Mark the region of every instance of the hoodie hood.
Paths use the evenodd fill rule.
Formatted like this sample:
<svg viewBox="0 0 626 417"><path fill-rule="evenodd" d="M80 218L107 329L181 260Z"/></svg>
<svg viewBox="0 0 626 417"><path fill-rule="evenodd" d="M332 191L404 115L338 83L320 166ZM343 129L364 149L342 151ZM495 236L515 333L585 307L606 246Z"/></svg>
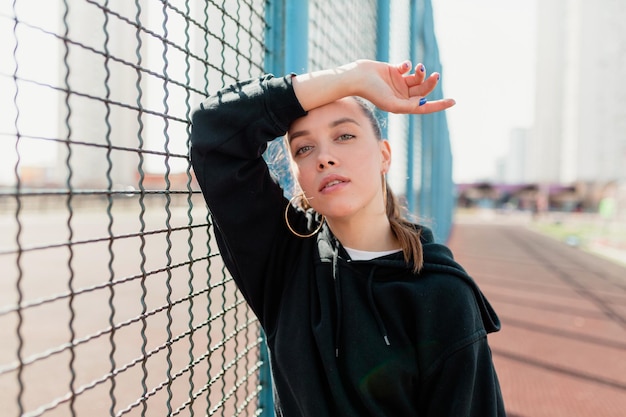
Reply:
<svg viewBox="0 0 626 417"><path fill-rule="evenodd" d="M413 270L413 264L405 262L402 252L392 254L366 261L353 261L338 240L332 233L326 224L317 236L319 262L331 265L336 308L335 327L335 356L339 355L342 330L343 302L343 283L342 270L348 268L365 279L368 302L372 314L375 318L381 337L386 345L392 344L387 331L387 326L381 314L374 283L395 281L404 282L417 281L430 274L441 274L455 277L463 281L471 288L477 303L485 330L489 333L500 330L500 321L494 310L475 282L461 266L454 259L451 251L444 245L435 243L432 231L424 226L416 226L421 232L420 236L423 247L424 264L419 273L415 274Z"/></svg>
<svg viewBox="0 0 626 417"><path fill-rule="evenodd" d="M429 236L429 240L423 243L424 263L420 275L431 272L442 273L446 273L455 276L464 281L469 285L473 292L479 307L482 319L485 329L488 333L499 331L501 327L499 319L495 311L476 283L465 270L463 267L454 260L452 252L445 246L434 242L432 231L423 228L423 235Z"/></svg>

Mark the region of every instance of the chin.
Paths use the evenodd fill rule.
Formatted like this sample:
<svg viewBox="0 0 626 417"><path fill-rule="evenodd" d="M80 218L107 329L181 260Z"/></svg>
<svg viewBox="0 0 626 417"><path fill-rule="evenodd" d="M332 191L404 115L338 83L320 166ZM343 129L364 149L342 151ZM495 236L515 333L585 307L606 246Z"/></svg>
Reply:
<svg viewBox="0 0 626 417"><path fill-rule="evenodd" d="M357 210L354 206L344 205L337 205L332 207L325 207L317 211L327 217L327 218L336 219L346 218L354 215Z"/></svg>

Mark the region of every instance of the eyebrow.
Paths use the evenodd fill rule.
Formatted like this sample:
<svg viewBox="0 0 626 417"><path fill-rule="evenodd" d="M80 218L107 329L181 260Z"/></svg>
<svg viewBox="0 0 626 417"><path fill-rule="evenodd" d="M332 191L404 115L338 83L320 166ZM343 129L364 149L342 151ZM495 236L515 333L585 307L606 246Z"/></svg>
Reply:
<svg viewBox="0 0 626 417"><path fill-rule="evenodd" d="M328 125L332 128L346 123L352 123L358 126L361 126L355 119L348 117L344 117L333 121ZM298 137L303 136L310 134L310 131L306 130L301 130L292 133L288 137L290 143L293 140Z"/></svg>

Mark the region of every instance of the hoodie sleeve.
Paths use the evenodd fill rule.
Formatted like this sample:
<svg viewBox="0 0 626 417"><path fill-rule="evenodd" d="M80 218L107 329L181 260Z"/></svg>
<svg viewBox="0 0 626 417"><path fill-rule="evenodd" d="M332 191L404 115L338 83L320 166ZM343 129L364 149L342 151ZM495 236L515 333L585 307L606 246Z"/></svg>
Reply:
<svg viewBox="0 0 626 417"><path fill-rule="evenodd" d="M455 260L447 247L429 241L424 244L424 264L421 279L426 285L425 295L418 302L420 340L425 342L419 351L421 362L421 387L418 401L424 416L435 417L462 416L467 417L505 417L505 412L501 392L486 334L500 330L500 321L487 299L474 281Z"/></svg>
<svg viewBox="0 0 626 417"><path fill-rule="evenodd" d="M421 326L422 334L420 340L426 341L420 351L422 375L419 396L419 403L424 415L430 417L462 416L467 417L505 417L505 412L499 384L487 338L488 333L499 330L500 324L499 319L482 293L471 279L459 266L453 267L453 262L450 257L447 265L425 263L424 270L429 271L427 280L431 283L428 288L428 296L420 304Z"/></svg>
<svg viewBox="0 0 626 417"><path fill-rule="evenodd" d="M499 384L492 360L486 336L483 336L471 344L463 347L446 358L435 372L431 374L422 395L424 399L425 416L434 417L464 416L469 417L505 417L505 411Z"/></svg>
<svg viewBox="0 0 626 417"><path fill-rule="evenodd" d="M281 189L271 176L262 155L270 141L285 134L292 121L306 114L299 103L293 89L290 76L279 78L267 75L259 78L237 83L208 98L192 116L191 147L191 157L193 169L211 214L217 242L224 262L257 316L261 317L267 276L267 268L271 249L284 229L283 212L287 204Z"/></svg>

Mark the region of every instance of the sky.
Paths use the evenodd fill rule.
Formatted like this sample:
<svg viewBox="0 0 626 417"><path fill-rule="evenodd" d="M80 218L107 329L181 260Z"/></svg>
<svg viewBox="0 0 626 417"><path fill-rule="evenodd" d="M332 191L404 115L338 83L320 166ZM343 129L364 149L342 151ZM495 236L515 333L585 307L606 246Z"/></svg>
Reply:
<svg viewBox="0 0 626 417"><path fill-rule="evenodd" d="M497 160L508 152L510 132L516 128L532 128L534 116L534 88L536 72L535 43L535 20L536 0L432 0L436 33L443 70L442 79L444 95L456 99L457 105L447 111L454 164L453 179L458 183L492 180L496 172Z"/></svg>

